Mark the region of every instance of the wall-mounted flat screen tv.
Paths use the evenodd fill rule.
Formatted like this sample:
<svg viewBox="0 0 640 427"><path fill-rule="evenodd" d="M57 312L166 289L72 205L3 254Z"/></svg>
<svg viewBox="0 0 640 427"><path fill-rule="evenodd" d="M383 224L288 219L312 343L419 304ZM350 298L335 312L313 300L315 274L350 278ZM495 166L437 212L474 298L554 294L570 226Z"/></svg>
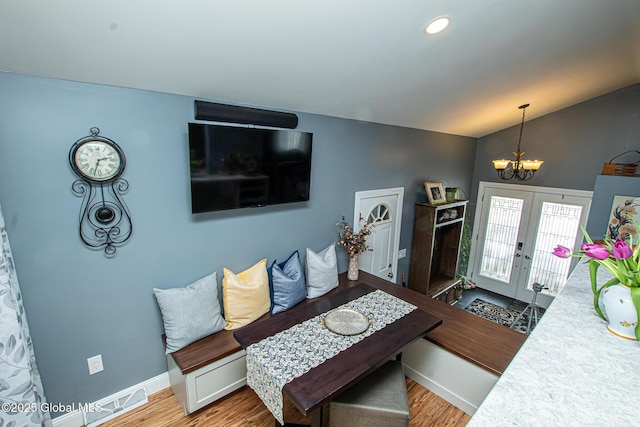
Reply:
<svg viewBox="0 0 640 427"><path fill-rule="evenodd" d="M306 201L309 201L312 143L312 133L289 130L281 130L227 126L197 123L189 123L190 172L192 213L196 213Z"/></svg>

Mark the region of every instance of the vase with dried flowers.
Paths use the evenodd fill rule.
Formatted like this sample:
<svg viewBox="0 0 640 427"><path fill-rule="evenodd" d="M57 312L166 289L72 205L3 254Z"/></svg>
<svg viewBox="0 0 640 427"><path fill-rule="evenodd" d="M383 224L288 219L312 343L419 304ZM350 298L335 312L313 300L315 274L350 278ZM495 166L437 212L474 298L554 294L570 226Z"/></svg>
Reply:
<svg viewBox="0 0 640 427"><path fill-rule="evenodd" d="M340 227L338 243L340 246L344 246L350 258L348 272L347 276L349 280L357 280L359 271L358 262L359 254L372 250L366 243L367 237L372 233L373 225L367 224L363 224L358 232L354 232L352 227L346 222L344 215L343 214L341 221L335 225Z"/></svg>
<svg viewBox="0 0 640 427"><path fill-rule="evenodd" d="M640 328L638 320L640 316L640 275L639 264L640 246L632 244L632 235L637 233L627 233L628 241L620 237L613 239L607 237L604 241L594 242L583 227L586 242L582 244L580 250L572 251L568 248L559 245L554 249L553 254L562 258L574 257L583 258L589 265L594 307L598 315L608 323L608 329L615 334L629 339L640 340ZM604 267L613 277L600 287L597 282L597 272L600 266ZM638 224L632 216L628 215L628 220L633 223L636 231L640 231Z"/></svg>

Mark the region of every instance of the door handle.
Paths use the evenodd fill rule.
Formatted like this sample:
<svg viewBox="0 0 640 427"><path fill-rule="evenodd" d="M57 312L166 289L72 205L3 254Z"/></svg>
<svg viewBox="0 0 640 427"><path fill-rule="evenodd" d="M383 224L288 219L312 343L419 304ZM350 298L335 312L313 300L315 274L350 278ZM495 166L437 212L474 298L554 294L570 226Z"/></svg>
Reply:
<svg viewBox="0 0 640 427"><path fill-rule="evenodd" d="M519 253L515 254L515 257L521 257L521 255L522 254Z"/></svg>
<svg viewBox="0 0 640 427"><path fill-rule="evenodd" d="M527 255L526 254L524 258L527 260L530 260L531 258L531 257Z"/></svg>
<svg viewBox="0 0 640 427"><path fill-rule="evenodd" d="M393 273L391 272L389 272L388 275L389 278L393 278Z"/></svg>

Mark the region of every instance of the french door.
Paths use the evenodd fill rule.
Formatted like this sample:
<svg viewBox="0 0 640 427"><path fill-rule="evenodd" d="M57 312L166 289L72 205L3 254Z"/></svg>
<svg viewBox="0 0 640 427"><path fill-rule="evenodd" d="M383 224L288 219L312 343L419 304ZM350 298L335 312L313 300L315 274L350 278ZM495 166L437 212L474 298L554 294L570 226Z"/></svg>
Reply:
<svg viewBox="0 0 640 427"><path fill-rule="evenodd" d="M562 259L552 255L553 248L560 245L576 249L581 245L583 238L580 226L586 226L592 192L586 191L481 182L479 188L472 244L471 271L466 274L481 288L523 301L531 301L533 284L537 282L545 287L536 301L545 308L560 291L577 259Z"/></svg>

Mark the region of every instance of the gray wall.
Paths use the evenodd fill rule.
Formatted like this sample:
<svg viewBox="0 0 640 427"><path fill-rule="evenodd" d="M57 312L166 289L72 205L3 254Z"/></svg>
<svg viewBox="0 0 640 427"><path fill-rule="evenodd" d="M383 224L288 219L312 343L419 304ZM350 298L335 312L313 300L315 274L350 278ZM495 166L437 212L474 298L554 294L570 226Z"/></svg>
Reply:
<svg viewBox="0 0 640 427"><path fill-rule="evenodd" d="M526 153L523 158L544 160L544 164L532 180L520 183L538 186L587 190L593 190L597 174L601 173L603 164L615 156L628 150L640 150L640 84L636 84L530 121L525 121L521 149ZM491 160L501 158L513 158L512 152L516 150L520 124L483 137L478 140L474 170L471 200L475 202L477 189L479 181L500 182ZM635 161L639 160L637 156L629 156L618 160ZM521 117L521 111L514 106L514 116ZM534 111L535 104L527 109L527 115Z"/></svg>
<svg viewBox="0 0 640 427"><path fill-rule="evenodd" d="M299 130L314 132L311 196L309 203L196 215L190 213L187 122L193 119L193 98L5 73L0 74L0 202L4 211L38 363L48 400L55 403L91 402L166 371L161 335L163 324L151 289L183 286L215 270L221 279L223 266L238 272L262 258L281 259L295 250L321 249L337 238L336 223L342 214L352 217L355 191L394 187L405 187L401 246L410 250L414 203L425 199L422 181L438 179L469 191L476 148L476 139L300 113ZM128 161L124 177L131 185L124 197L132 213L134 228L132 239L111 259L82 245L77 233L81 199L73 194L70 186L76 178L68 164L68 150L76 140L89 134L90 127L99 127L102 135L115 140L124 150ZM103 356L105 371L89 377L86 359L99 353ZM346 271L347 260L343 250L339 250L339 270ZM409 255L399 263L399 273L408 273Z"/></svg>

